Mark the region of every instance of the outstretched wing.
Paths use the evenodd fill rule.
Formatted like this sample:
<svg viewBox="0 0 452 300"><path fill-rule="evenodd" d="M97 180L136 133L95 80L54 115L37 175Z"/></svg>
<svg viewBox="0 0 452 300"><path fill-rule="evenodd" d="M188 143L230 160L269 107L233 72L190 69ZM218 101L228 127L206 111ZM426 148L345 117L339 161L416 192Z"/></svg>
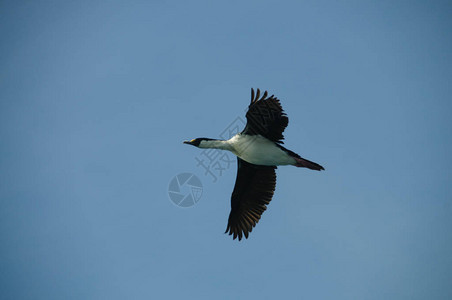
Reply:
<svg viewBox="0 0 452 300"><path fill-rule="evenodd" d="M229 216L227 228L225 233L229 233L229 235L233 235L233 239L237 239L241 240L243 235L247 238L252 229L258 222L271 200L276 186L276 166L262 166L251 164L237 157L238 165L237 177L231 199L231 211Z"/></svg>
<svg viewBox="0 0 452 300"><path fill-rule="evenodd" d="M258 88L255 96L254 89L251 89L251 102L248 111L246 115L247 123L242 133L250 135L261 135L276 143L283 144L283 138L284 140L283 132L288 124L288 118L283 110L279 100L273 95L267 97L268 94L266 90L260 99L260 91Z"/></svg>

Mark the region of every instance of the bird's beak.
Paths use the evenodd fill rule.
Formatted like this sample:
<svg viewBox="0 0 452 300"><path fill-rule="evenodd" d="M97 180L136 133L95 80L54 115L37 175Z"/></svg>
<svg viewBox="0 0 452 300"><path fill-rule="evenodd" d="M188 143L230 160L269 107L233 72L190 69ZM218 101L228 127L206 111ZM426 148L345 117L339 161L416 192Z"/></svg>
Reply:
<svg viewBox="0 0 452 300"><path fill-rule="evenodd" d="M186 141L188 140L182 142L185 144L187 144L191 145L192 144L191 141Z"/></svg>

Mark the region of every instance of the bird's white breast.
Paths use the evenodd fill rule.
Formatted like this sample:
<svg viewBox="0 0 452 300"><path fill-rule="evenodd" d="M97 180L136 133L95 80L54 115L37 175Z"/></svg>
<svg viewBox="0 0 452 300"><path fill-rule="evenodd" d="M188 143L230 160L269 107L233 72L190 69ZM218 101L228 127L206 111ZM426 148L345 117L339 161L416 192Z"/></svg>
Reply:
<svg viewBox="0 0 452 300"><path fill-rule="evenodd" d="M275 145L275 143L260 135L252 135L238 134L227 141L231 146L231 151L240 158L250 163L258 165L274 166L277 165L291 165L295 163L295 160L283 150Z"/></svg>

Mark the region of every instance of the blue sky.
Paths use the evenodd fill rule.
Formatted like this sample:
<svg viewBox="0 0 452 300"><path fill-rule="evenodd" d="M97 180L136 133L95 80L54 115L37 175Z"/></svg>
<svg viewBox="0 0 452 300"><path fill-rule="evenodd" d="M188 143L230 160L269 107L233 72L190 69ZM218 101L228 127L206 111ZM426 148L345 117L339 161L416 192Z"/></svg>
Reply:
<svg viewBox="0 0 452 300"><path fill-rule="evenodd" d="M452 5L446 1L79 1L2 1L0 60L0 201L0 295L2 299L156 299L168 298L231 299L275 298L320 299L450 299L452 295L452 217L451 159ZM183 140L198 137L216 137L238 117L243 117L249 101L251 87L269 91L280 99L290 119L284 146L326 167L325 173L290 167L278 168L278 184L273 200L249 239L239 243L224 234L236 172L235 162L215 182L196 164L201 150L181 144ZM194 174L203 182L202 199L190 208L179 208L168 199L168 185L175 175L186 172Z"/></svg>

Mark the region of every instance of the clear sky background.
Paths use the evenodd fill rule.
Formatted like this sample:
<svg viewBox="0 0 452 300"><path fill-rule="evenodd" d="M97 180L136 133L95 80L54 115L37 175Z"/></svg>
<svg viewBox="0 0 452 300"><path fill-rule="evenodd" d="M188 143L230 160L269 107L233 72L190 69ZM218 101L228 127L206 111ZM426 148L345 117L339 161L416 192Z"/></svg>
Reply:
<svg viewBox="0 0 452 300"><path fill-rule="evenodd" d="M0 28L0 299L256 299L452 299L452 175L452 120L452 4L445 1L31 1L1 1ZM214 182L195 161L201 150L182 144L183 140L198 137L217 137L236 117L243 117L250 98L250 87L265 89L279 97L290 119L285 146L327 168L323 173L289 166L277 168L278 182L274 198L248 240L238 242L224 234L236 172L235 162ZM183 171L197 175L205 188L200 202L190 208L179 208L168 199L169 180Z"/></svg>

